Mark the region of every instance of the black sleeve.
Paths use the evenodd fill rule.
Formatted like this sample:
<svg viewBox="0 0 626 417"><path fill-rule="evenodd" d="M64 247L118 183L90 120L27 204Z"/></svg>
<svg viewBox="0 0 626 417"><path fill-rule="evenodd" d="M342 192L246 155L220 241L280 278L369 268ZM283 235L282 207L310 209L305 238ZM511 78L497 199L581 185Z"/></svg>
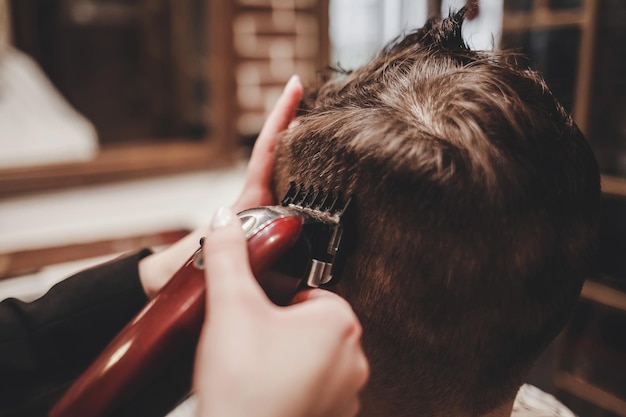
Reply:
<svg viewBox="0 0 626 417"><path fill-rule="evenodd" d="M28 304L13 298L0 302L0 388L0 415L42 415L69 383L83 371L115 336L147 302L138 274L138 261L151 253L148 249L81 272L55 285L42 297Z"/></svg>

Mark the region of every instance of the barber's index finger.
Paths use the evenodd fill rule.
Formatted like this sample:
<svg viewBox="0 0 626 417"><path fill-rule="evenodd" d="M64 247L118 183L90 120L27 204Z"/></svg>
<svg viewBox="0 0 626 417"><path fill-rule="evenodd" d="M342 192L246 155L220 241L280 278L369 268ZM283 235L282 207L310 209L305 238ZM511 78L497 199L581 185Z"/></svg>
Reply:
<svg viewBox="0 0 626 417"><path fill-rule="evenodd" d="M248 179L261 184L268 184L272 171L274 150L276 142L276 135L286 129L294 117L299 103L302 97L303 92L300 80L297 76L293 76L286 85L284 90L267 119L260 133L254 146L248 167Z"/></svg>
<svg viewBox="0 0 626 417"><path fill-rule="evenodd" d="M294 75L290 78L278 100L267 119L259 135L260 139L270 139L275 135L286 129L294 117L299 103L302 97L303 89L299 77Z"/></svg>

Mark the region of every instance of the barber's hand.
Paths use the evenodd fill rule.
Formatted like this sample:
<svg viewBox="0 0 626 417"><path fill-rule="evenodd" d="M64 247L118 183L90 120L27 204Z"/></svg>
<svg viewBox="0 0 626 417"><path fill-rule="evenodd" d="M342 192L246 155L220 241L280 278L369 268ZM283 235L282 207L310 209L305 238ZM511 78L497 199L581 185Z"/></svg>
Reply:
<svg viewBox="0 0 626 417"><path fill-rule="evenodd" d="M294 116L303 93L303 88L298 77L294 75L289 81L265 123L257 139L248 164L245 182L242 192L233 206L233 211L238 212L248 208L264 205L270 205L275 204L271 186L275 147L277 135L288 127ZM201 227L161 252L153 254L141 260L139 264L139 276L146 294L151 297L172 277L197 248L200 238L207 235L208 227Z"/></svg>
<svg viewBox="0 0 626 417"><path fill-rule="evenodd" d="M358 393L367 380L369 369L360 343L361 327L349 304L337 295L321 289L309 290L299 294L291 306L279 307L271 303L254 278L249 266L247 249L240 222L229 209L221 209L215 217L211 233L204 243L204 256L207 279L207 301L206 318L197 351L194 380L198 402L198 417L303 417L351 417L357 413L359 406Z"/></svg>

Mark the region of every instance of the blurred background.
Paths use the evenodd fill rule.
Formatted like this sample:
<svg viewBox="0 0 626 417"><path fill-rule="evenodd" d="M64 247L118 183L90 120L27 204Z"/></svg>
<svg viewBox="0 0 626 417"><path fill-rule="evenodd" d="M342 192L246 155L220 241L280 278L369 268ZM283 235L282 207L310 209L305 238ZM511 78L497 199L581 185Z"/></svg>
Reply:
<svg viewBox="0 0 626 417"><path fill-rule="evenodd" d="M626 416L626 1L615 0L45 0L0 0L0 295L32 299L72 271L130 249L168 244L208 220L215 207L232 202L241 187L247 155L265 118L291 74L298 74L307 85L328 65L351 69L364 63L389 40L424 23L427 17L469 4L475 7L464 28L464 37L474 49L514 49L526 55L525 64L540 71L587 136L599 160L603 174L603 221L597 266L584 289L579 307L569 326L540 360L529 381L552 393L581 416Z"/></svg>

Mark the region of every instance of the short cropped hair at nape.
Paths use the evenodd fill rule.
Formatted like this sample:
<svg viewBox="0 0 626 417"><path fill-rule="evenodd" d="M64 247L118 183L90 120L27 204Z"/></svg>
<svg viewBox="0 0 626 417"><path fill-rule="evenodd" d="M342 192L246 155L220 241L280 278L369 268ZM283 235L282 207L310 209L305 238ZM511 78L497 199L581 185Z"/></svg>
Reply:
<svg viewBox="0 0 626 417"><path fill-rule="evenodd" d="M471 51L460 37L464 10L445 19L433 18L423 27L389 44L376 58L358 70L334 73L303 101L299 123L285 132L278 144L275 171L276 194L281 195L291 181L352 195L356 206L353 233L349 237L354 247L337 290L352 304L364 327L363 343L372 367L371 380L363 395L363 415L482 415L511 399L537 356L564 326L576 302L592 258L600 194L600 180L596 160L582 134L536 72L516 66L514 54Z"/></svg>

